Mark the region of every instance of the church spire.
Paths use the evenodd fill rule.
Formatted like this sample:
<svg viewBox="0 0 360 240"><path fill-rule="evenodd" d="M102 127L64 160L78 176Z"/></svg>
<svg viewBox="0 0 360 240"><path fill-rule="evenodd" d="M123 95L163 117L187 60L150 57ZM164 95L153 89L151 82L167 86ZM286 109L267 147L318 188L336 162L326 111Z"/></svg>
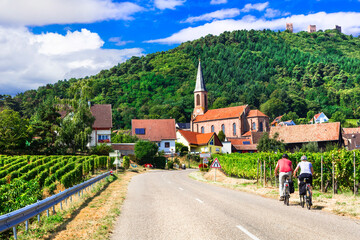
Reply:
<svg viewBox="0 0 360 240"><path fill-rule="evenodd" d="M204 81L202 71L200 58L199 57L198 72L197 70L196 86L194 92L203 92L203 91L207 92Z"/></svg>

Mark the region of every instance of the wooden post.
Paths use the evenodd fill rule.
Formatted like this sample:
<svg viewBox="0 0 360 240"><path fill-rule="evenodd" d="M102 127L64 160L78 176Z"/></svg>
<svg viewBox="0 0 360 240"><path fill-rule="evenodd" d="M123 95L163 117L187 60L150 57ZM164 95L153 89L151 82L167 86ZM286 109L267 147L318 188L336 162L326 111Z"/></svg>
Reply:
<svg viewBox="0 0 360 240"><path fill-rule="evenodd" d="M259 182L259 157L257 160L257 185Z"/></svg>
<svg viewBox="0 0 360 240"><path fill-rule="evenodd" d="M270 185L272 185L273 187L272 182L272 172L271 163L270 165L270 170L269 174L270 180Z"/></svg>
<svg viewBox="0 0 360 240"><path fill-rule="evenodd" d="M354 150L353 166L354 167L353 171L354 170L353 174L354 172L354 195L356 195L356 160L355 155L356 155Z"/></svg>
<svg viewBox="0 0 360 240"><path fill-rule="evenodd" d="M263 175L262 177L263 171L262 163L260 160L260 183L262 183L262 179Z"/></svg>
<svg viewBox="0 0 360 240"><path fill-rule="evenodd" d="M275 183L275 187L277 187L277 179L275 173L274 175ZM276 168L275 161L273 161L274 163L274 170Z"/></svg>
<svg viewBox="0 0 360 240"><path fill-rule="evenodd" d="M321 157L321 191L324 192L323 177L323 154Z"/></svg>
<svg viewBox="0 0 360 240"><path fill-rule="evenodd" d="M264 188L266 185L266 163L264 159Z"/></svg>
<svg viewBox="0 0 360 240"><path fill-rule="evenodd" d="M335 174L334 163L334 159L333 157L332 166L332 181L333 191L333 195L335 195Z"/></svg>

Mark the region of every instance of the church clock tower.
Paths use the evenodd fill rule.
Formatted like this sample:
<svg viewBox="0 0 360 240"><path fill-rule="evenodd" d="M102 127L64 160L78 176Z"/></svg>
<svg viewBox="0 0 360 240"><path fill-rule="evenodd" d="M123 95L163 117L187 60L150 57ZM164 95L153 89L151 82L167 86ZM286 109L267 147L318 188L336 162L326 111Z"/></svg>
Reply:
<svg viewBox="0 0 360 240"><path fill-rule="evenodd" d="M208 109L208 105L207 92L204 81L202 71L200 59L199 60L198 69L197 73L196 84L194 92L194 109L192 117L192 119L199 115L203 115Z"/></svg>

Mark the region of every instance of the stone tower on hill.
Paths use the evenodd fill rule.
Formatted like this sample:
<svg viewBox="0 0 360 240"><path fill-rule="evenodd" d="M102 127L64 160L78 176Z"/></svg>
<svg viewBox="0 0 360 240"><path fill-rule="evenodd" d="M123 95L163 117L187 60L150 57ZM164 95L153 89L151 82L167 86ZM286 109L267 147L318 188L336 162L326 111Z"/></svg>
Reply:
<svg viewBox="0 0 360 240"><path fill-rule="evenodd" d="M286 30L287 30L291 33L293 33L293 23L286 23Z"/></svg>
<svg viewBox="0 0 360 240"><path fill-rule="evenodd" d="M316 25L309 25L308 28L308 32L311 33L316 32Z"/></svg>
<svg viewBox="0 0 360 240"><path fill-rule="evenodd" d="M201 63L200 58L199 60L198 69L197 73L195 90L194 91L194 109L193 113L192 118L194 118L199 115L203 115L206 111L207 113L208 105L207 91L206 89L202 72Z"/></svg>

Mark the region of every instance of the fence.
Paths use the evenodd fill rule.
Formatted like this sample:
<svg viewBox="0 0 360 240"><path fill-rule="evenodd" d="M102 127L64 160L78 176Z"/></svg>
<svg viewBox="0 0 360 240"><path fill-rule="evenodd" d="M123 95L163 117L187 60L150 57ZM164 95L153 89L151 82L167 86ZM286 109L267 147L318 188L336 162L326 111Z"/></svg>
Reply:
<svg viewBox="0 0 360 240"><path fill-rule="evenodd" d="M26 230L28 230L29 219L37 215L38 217L38 221L40 221L40 214L46 210L49 217L49 210L52 206L54 213L55 211L55 205L60 203L61 210L62 208L62 201L67 201L68 197L72 201L72 196L77 193L80 195L80 191L88 187L92 187L93 184L101 180L110 175L110 172L108 172L91 179L67 189L57 194L33 204L25 207L4 215L0 216L0 233L9 229L13 227L14 238L17 239L16 226L21 223L26 222Z"/></svg>

